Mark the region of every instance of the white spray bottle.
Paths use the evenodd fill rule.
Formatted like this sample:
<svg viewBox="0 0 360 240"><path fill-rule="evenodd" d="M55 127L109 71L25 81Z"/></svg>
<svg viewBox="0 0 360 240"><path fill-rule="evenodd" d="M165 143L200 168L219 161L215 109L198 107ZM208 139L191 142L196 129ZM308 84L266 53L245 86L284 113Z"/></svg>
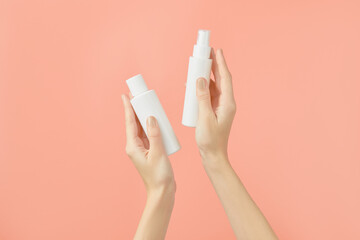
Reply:
<svg viewBox="0 0 360 240"><path fill-rule="evenodd" d="M193 56L190 57L188 69L185 98L183 111L182 124L189 127L196 127L196 123L198 118L198 103L196 95L196 82L198 78L202 77L206 79L209 84L211 70L212 60L210 57L211 48L209 45L210 31L206 30L199 30L198 33L197 42L193 49Z"/></svg>
<svg viewBox="0 0 360 240"><path fill-rule="evenodd" d="M133 97L130 101L144 131L147 136L146 125L146 119L150 116L155 117L158 122L160 129L164 146L168 156L176 152L181 148L177 138L170 123L162 106L154 90L149 90L142 76L139 74L127 80L126 81L129 89Z"/></svg>

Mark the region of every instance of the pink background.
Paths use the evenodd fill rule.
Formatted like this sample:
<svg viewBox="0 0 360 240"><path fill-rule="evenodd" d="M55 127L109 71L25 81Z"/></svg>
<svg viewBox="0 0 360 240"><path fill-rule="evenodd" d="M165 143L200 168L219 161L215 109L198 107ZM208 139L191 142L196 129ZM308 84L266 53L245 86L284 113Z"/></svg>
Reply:
<svg viewBox="0 0 360 240"><path fill-rule="evenodd" d="M202 167L194 139L194 129L183 127L181 121L188 61L199 28L211 29L211 46L223 49L232 73L238 110L230 138L229 153L233 166L281 239L360 239L360 97L360 5L359 1L264 1L132 1L1 1L0 6L0 239L8 240L107 239L132 239L143 209L146 196L142 181L125 152L124 116L120 95L129 92L124 81L135 74L142 73L149 86L156 90L182 145L182 150L171 157L178 187L175 206L166 239L234 239L228 220Z"/></svg>

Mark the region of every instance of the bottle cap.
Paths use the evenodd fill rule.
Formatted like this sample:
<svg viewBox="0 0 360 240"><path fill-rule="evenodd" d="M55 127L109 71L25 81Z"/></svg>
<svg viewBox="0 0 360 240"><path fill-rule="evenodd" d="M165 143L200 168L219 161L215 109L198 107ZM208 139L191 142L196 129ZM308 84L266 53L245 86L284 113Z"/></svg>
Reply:
<svg viewBox="0 0 360 240"><path fill-rule="evenodd" d="M197 41L197 45L202 45L209 46L210 32L209 30L199 30L198 32Z"/></svg>
<svg viewBox="0 0 360 240"><path fill-rule="evenodd" d="M134 97L144 92L148 91L148 88L141 74L139 74L135 76L126 80L126 82L130 91L133 96Z"/></svg>
<svg viewBox="0 0 360 240"><path fill-rule="evenodd" d="M210 31L208 30L200 30L199 29L197 38L197 42L194 46L193 51L193 56L198 58L202 58L209 59L210 57L211 47L209 46L210 36Z"/></svg>

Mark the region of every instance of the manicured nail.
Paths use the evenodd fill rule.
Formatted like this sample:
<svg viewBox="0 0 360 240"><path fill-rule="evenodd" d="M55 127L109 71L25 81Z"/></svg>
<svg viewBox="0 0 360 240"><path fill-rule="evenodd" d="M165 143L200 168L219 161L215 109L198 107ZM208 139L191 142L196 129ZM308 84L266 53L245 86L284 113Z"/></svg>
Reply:
<svg viewBox="0 0 360 240"><path fill-rule="evenodd" d="M151 116L147 118L148 122L148 126L153 127L157 126L156 125L156 119L152 116Z"/></svg>
<svg viewBox="0 0 360 240"><path fill-rule="evenodd" d="M205 79L204 78L200 78L199 80L198 78L198 85L199 89L204 90L206 86Z"/></svg>

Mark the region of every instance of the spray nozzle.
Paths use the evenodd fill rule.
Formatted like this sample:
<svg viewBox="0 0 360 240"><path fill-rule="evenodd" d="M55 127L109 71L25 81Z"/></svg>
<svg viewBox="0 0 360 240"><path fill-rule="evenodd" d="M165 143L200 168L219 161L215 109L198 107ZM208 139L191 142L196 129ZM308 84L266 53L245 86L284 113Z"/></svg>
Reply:
<svg viewBox="0 0 360 240"><path fill-rule="evenodd" d="M199 30L198 32L197 45L202 45L209 46L210 32L211 31L205 30Z"/></svg>
<svg viewBox="0 0 360 240"><path fill-rule="evenodd" d="M210 31L208 30L199 30L198 33L197 39L197 43L194 45L193 54L194 57L209 59L210 55L211 48L209 45L210 35Z"/></svg>

